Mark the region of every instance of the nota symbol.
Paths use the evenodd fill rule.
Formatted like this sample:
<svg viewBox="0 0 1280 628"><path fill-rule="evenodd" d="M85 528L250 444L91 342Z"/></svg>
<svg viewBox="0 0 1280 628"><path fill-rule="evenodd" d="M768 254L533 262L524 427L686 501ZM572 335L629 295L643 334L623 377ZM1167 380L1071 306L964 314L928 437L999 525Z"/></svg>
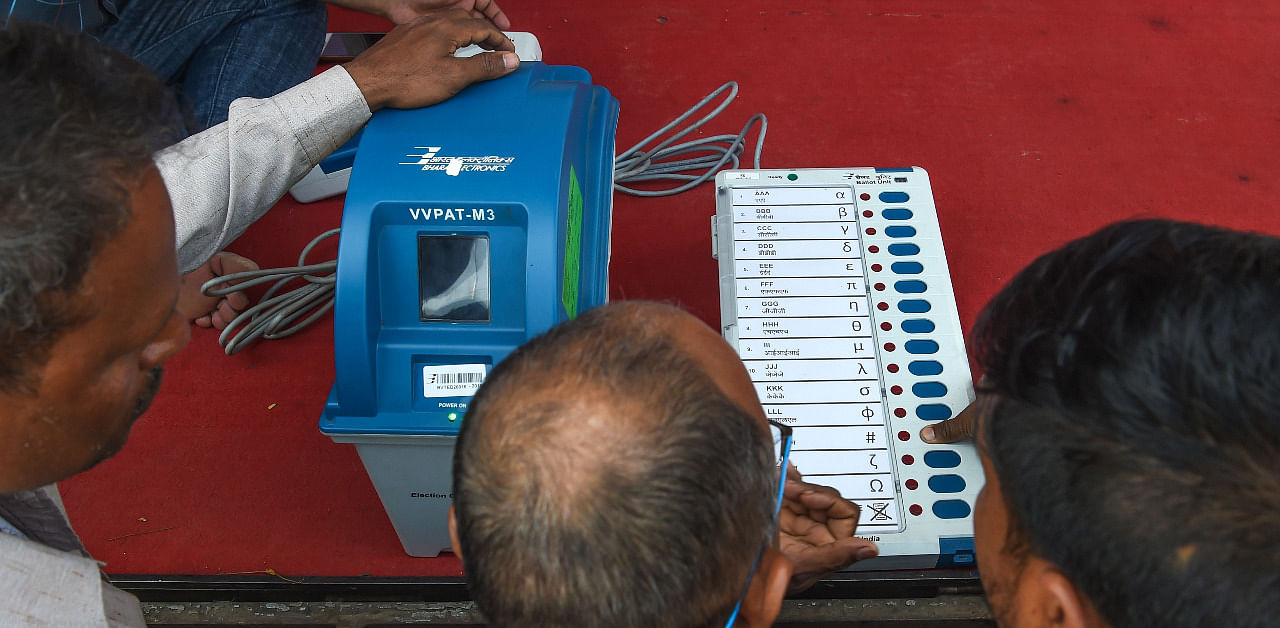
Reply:
<svg viewBox="0 0 1280 628"><path fill-rule="evenodd" d="M872 511L872 515L869 521L878 521L882 520L887 521L891 520L886 511L889 504L881 502L882 503L872 503L868 505Z"/></svg>

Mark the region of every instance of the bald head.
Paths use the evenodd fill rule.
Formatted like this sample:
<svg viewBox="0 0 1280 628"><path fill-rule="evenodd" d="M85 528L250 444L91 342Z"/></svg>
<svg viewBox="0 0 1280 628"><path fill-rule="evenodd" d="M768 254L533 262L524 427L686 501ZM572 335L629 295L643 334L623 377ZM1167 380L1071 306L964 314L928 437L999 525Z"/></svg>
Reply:
<svg viewBox="0 0 1280 628"><path fill-rule="evenodd" d="M454 469L456 519L464 561L474 597L494 624L617 625L669 624L677 616L696 626L724 620L739 593L757 549L769 538L776 478L764 419L743 367L730 348L700 321L675 307L631 301L595 309L524 345L495 368L473 400L459 436Z"/></svg>

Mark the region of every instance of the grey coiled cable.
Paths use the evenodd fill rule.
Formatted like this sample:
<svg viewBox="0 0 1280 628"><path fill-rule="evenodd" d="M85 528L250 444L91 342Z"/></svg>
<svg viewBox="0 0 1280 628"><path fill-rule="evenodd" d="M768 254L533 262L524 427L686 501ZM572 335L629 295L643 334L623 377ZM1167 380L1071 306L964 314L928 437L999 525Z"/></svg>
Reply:
<svg viewBox="0 0 1280 628"><path fill-rule="evenodd" d="M719 87L671 122L627 150L617 155L614 161L614 189L634 196L655 197L675 195L691 189L711 179L724 167L737 168L751 128L758 122L760 126L754 153L753 167L759 170L761 155L768 125L766 115L759 113L752 115L738 134L723 134L676 144L676 141L694 131L717 116L736 98L739 86L731 80ZM682 129L648 149L644 147L677 127L726 91L730 92L722 102L695 123ZM655 180L673 180L686 182L666 189L642 190L622 184Z"/></svg>
<svg viewBox="0 0 1280 628"><path fill-rule="evenodd" d="M306 259L313 248L326 239L337 235L341 230L336 228L325 232L311 241L301 252L296 266L233 273L209 280L202 285L202 293L211 296L222 296L261 284L274 282L257 304L244 311L229 323L217 340L229 356L261 338L278 340L298 332L333 308L337 261L333 260L316 264L307 264ZM302 285L283 292L286 285L301 280Z"/></svg>

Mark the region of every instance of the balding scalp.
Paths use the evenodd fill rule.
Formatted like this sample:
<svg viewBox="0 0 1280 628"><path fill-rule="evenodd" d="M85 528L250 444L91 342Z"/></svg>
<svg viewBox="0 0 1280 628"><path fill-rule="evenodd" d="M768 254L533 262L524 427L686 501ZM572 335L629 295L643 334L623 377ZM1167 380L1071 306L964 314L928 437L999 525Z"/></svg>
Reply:
<svg viewBox="0 0 1280 628"><path fill-rule="evenodd" d="M526 344L497 366L474 398L459 436L454 472L456 515L467 574L476 600L494 625L635 626L701 626L723 621L742 586L756 551L770 537L775 483L772 450L756 420L729 400L709 376L671 340L674 322L688 315L670 306L652 303L620 303L598 308Z"/></svg>

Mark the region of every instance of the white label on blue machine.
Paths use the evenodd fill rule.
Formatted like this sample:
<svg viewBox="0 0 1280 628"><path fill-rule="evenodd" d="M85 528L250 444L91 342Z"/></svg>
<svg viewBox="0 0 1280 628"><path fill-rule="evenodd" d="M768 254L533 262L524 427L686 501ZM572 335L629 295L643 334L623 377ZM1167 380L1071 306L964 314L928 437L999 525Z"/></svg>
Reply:
<svg viewBox="0 0 1280 628"><path fill-rule="evenodd" d="M430 398L441 397L459 397L472 396L484 381L486 374L486 364L462 364L460 365L428 365L423 367L424 397Z"/></svg>

